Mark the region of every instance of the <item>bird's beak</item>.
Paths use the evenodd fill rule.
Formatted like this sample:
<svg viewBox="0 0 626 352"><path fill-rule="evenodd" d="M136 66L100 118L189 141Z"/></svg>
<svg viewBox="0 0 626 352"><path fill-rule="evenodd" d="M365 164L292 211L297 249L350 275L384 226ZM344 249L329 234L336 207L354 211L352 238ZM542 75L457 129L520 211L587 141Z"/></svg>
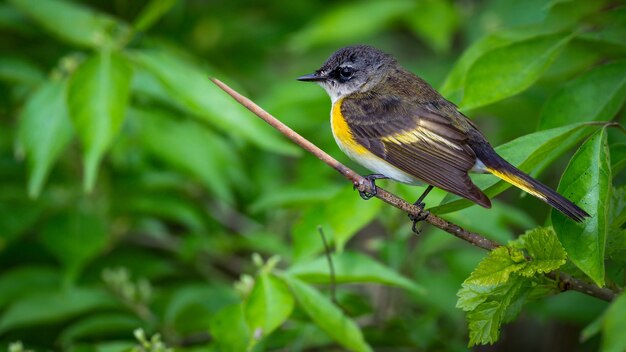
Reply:
<svg viewBox="0 0 626 352"><path fill-rule="evenodd" d="M301 81L310 82L318 82L326 80L324 79L326 78L317 73L311 73L313 74L304 75L297 78L297 80Z"/></svg>

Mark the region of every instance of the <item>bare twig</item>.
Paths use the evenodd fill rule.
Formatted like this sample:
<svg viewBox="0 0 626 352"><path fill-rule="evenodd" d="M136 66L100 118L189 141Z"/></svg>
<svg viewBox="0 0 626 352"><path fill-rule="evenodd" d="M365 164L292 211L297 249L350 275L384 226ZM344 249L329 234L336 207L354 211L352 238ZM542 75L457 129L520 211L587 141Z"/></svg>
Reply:
<svg viewBox="0 0 626 352"><path fill-rule="evenodd" d="M338 305L336 298L335 289L335 276L334 267L329 246L328 245L326 238L324 234L322 226L318 226L318 232L319 232L323 242L328 263L329 267L330 277L330 293L332 302Z"/></svg>
<svg viewBox="0 0 626 352"><path fill-rule="evenodd" d="M356 189L370 193L374 192L366 179L341 163L274 117L249 99L243 96L219 80L211 77L213 82L238 102L297 144L317 157L325 163L336 170L353 183ZM425 221L438 228L483 249L492 250L500 246L497 242L488 239L479 234L467 230L446 220L429 213L423 213L420 208L377 186L376 197L410 215L418 217L427 214ZM617 296L616 292L590 284L572 277L562 272L554 272L547 275L552 279L559 281L560 290L575 290L606 301L611 301Z"/></svg>

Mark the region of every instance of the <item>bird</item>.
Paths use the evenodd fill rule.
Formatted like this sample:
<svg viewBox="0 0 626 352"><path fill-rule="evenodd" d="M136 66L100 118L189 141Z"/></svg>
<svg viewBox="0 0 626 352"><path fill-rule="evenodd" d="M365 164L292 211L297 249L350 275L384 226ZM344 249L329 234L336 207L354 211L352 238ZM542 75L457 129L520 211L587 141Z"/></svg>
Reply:
<svg viewBox="0 0 626 352"><path fill-rule="evenodd" d="M576 222L581 222L591 215L552 189L515 167L499 155L479 130L477 125L459 111L457 106L446 99L423 79L401 66L393 56L373 47L365 45L355 45L341 48L335 52L313 73L298 77L298 81L315 82L325 89L331 100L331 129L335 140L341 150L351 159L375 173L366 176L374 193L360 192L361 197L367 200L376 194L375 180L388 178L402 183L428 186L415 203L424 212L423 200L432 189L436 187L467 199L485 208L491 208L491 200L473 182L468 173L490 173L543 201ZM414 231L416 222L426 219L427 214L420 218L412 218Z"/></svg>

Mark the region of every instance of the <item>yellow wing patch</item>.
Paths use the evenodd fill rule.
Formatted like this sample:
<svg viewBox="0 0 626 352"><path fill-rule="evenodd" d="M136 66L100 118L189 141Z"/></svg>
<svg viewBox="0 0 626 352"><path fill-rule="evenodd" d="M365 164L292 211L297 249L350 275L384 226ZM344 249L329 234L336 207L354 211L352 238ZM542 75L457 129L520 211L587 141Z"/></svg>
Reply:
<svg viewBox="0 0 626 352"><path fill-rule="evenodd" d="M355 140L349 127L342 114L341 109L341 104L344 99L340 99L333 105L331 113L331 126L333 134L338 142L343 145L342 147L350 149L351 152L358 154L365 154L370 152Z"/></svg>
<svg viewBox="0 0 626 352"><path fill-rule="evenodd" d="M425 128L417 127L411 130L406 130L383 138L382 140L386 142L394 143L399 145L403 145L417 143L427 143L432 144L433 142L440 143L452 148L459 150L463 150L459 145L450 141L445 138L440 136L437 134L432 132Z"/></svg>

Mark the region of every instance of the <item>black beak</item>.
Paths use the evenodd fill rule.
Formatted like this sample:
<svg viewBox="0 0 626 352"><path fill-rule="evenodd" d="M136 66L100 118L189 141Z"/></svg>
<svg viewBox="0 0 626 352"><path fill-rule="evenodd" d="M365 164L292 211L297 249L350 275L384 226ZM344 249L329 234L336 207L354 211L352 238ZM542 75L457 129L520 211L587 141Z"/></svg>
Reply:
<svg viewBox="0 0 626 352"><path fill-rule="evenodd" d="M304 75L297 78L297 80L301 81L312 82L316 82L323 81L326 79L317 73L311 73L313 74Z"/></svg>

